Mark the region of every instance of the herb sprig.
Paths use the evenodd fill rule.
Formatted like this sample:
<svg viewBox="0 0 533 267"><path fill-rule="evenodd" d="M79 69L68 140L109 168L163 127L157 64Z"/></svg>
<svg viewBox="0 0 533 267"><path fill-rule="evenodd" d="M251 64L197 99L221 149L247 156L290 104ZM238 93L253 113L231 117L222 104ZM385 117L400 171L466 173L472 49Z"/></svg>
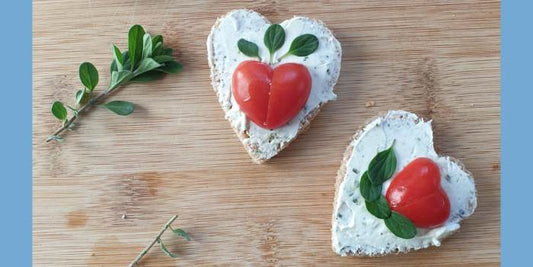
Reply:
<svg viewBox="0 0 533 267"><path fill-rule="evenodd" d="M309 34L304 34L295 38L292 42L288 51L279 58L278 61L290 55L302 57L308 56L317 50L319 45L318 39L315 35ZM269 52L269 64L272 64L273 58L273 54L282 47L285 41L285 32L282 26L278 24L273 24L268 27L264 35L263 41ZM237 44L240 51L245 55L249 57L257 57L261 62L262 60L259 54L259 47L254 43L240 38Z"/></svg>
<svg viewBox="0 0 533 267"><path fill-rule="evenodd" d="M147 245L128 266L131 267L136 267L139 262L153 246L157 243L162 251L168 256L172 258L177 258L179 255L170 252L161 239L162 235L169 229L175 234L183 238L188 241L192 240L190 236L184 230L177 228L176 229L172 227L172 223L176 220L178 216L174 215L163 227L150 244Z"/></svg>
<svg viewBox="0 0 533 267"><path fill-rule="evenodd" d="M393 147L395 142L394 140L389 148L378 153L371 161L367 171L362 174L360 181L360 190L361 194L365 200L365 205L369 213L380 219L384 219L385 224L390 231L395 235L404 239L410 239L416 236L416 228L410 220L397 212L391 210L386 198L381 193L383 183L392 177L396 168L397 162Z"/></svg>
<svg viewBox="0 0 533 267"><path fill-rule="evenodd" d="M60 135L66 130L72 130L75 125L74 122L80 118L81 114L87 111L90 107L99 106L104 99L118 88L131 82L148 82L157 80L163 77L165 73L173 74L182 71L182 65L176 61L172 55L173 49L164 46L162 35L152 36L144 30L142 26L138 25L133 25L128 32L128 50L122 53L116 45L112 44L113 59L110 67L111 77L111 81L107 89L106 89L94 97L93 92L99 81L99 75L97 70L94 65L88 62L82 63L79 68L79 77L81 82L84 87L76 92L75 97L75 103L74 107L66 104L60 101L55 101L51 108L51 112L58 120L62 121L62 126L53 133L49 137L46 141L64 141ZM126 116L130 114L134 111L134 104L130 102L121 100L104 103L102 106L119 115ZM67 107L72 113L72 117L68 118Z"/></svg>

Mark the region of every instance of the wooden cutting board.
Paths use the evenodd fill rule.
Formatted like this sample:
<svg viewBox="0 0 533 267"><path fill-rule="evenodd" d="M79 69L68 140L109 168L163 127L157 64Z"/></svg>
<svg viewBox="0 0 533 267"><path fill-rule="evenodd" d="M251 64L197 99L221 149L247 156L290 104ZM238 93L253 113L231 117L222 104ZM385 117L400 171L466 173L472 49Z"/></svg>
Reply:
<svg viewBox="0 0 533 267"><path fill-rule="evenodd" d="M167 234L164 238L169 248L181 256L177 259L168 258L157 249L149 251L141 266L185 266L198 265L251 266L334 266L338 265L389 266L498 266L500 261L500 95L500 1L316 1L264 1L246 2L226 1L137 1L115 0L65 1L35 0L34 6L33 170L34 174L34 261L36 266L124 266L136 256L173 214L180 214L176 225L189 232L194 241L186 242ZM441 246L403 255L375 258L341 258L331 251L330 230L335 177L345 148L355 130L371 117L387 109L406 109L433 120L437 152L459 158L474 175L480 203L474 215L465 221L460 231ZM311 128L276 158L264 165L253 164L224 118L210 83L205 41L215 19L230 10L244 7L255 9L276 23L298 14L324 20L343 46L342 70L336 90L339 99L328 104L313 122ZM44 143L45 139L59 124L48 111L56 98L72 104L75 91L80 88L77 71L80 62L91 61L100 71L100 89L109 83L109 63L112 58L111 42L125 50L128 28L134 24L141 24L150 32L163 34L166 44L175 49L175 55L184 66L183 72L154 83L128 85L112 98L136 103L136 111L129 117L116 116L101 108L95 109L80 121L76 130L67 134L65 143ZM368 101L374 101L374 107L365 106Z"/></svg>

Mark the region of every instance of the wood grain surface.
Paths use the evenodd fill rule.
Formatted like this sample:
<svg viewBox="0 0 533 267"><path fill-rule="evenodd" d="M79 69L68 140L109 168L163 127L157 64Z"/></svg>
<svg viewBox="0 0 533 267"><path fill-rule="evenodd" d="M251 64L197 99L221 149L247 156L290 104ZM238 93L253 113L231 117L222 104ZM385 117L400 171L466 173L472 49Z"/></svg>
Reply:
<svg viewBox="0 0 533 267"><path fill-rule="evenodd" d="M188 243L165 234L168 248L181 256L177 259L168 258L156 248L147 254L140 266L183 266L202 265L247 266L335 266L340 265L375 266L498 266L500 261L500 94L500 5L499 1L270 1L239 2L235 1L156 1L97 0L80 1L34 0L33 172L34 266L124 266L136 256L173 214L181 215L176 225L189 232L194 240ZM387 109L405 109L433 119L437 152L459 158L475 176L479 205L474 215L465 221L459 233L446 240L440 248L432 248L412 253L378 258L341 258L331 251L330 230L335 177L345 148L355 130L368 119ZM244 7L255 9L276 23L298 14L324 20L343 46L342 72L336 89L338 100L328 104L312 123L311 128L276 158L264 165L253 164L224 118L210 83L205 41L215 19L230 10ZM103 109L95 109L79 122L77 130L67 134L65 143L50 144L43 141L59 124L49 112L51 103L58 98L73 104L75 91L80 88L77 71L81 61L93 61L100 73L101 88L109 83L109 63L112 58L111 42L125 50L128 28L137 22L151 32L163 34L167 44L175 49L175 55L184 66L184 72L153 83L128 85L112 98L136 102L136 111L129 117L116 116ZM367 101L374 101L374 107L366 107Z"/></svg>

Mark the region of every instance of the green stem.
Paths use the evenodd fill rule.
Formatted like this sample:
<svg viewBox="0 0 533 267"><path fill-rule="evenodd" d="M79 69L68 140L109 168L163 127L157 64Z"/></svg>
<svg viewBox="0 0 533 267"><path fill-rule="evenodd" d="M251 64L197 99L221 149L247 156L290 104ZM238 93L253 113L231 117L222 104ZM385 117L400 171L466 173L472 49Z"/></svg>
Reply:
<svg viewBox="0 0 533 267"><path fill-rule="evenodd" d="M287 56L290 55L290 51L288 51L288 52L281 56L281 57L277 60L280 61Z"/></svg>
<svg viewBox="0 0 533 267"><path fill-rule="evenodd" d="M158 242L165 231L169 228L170 228L172 223L176 220L178 216L174 215L163 227L160 231L155 237L151 243L147 245L135 259L130 263L129 267L133 267L137 266L138 263L154 245Z"/></svg>
<svg viewBox="0 0 533 267"><path fill-rule="evenodd" d="M59 128L52 134L47 138L46 142L50 142L50 141L54 140L54 136L58 136L60 134L64 131L68 129L70 125L74 123L80 116L83 112L86 112L89 108L98 104L101 100L112 92L112 91L111 87L101 93L97 96L89 100L88 103L81 107L74 116L65 122L62 127Z"/></svg>

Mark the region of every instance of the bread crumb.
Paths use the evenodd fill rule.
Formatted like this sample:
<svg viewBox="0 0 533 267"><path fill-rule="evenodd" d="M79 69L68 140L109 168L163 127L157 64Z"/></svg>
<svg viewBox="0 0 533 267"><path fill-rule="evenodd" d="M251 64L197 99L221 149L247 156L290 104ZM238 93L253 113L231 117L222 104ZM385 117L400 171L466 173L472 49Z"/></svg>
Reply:
<svg viewBox="0 0 533 267"><path fill-rule="evenodd" d="M370 107L374 107L375 106L375 102L373 101L367 101L365 106L368 108Z"/></svg>

